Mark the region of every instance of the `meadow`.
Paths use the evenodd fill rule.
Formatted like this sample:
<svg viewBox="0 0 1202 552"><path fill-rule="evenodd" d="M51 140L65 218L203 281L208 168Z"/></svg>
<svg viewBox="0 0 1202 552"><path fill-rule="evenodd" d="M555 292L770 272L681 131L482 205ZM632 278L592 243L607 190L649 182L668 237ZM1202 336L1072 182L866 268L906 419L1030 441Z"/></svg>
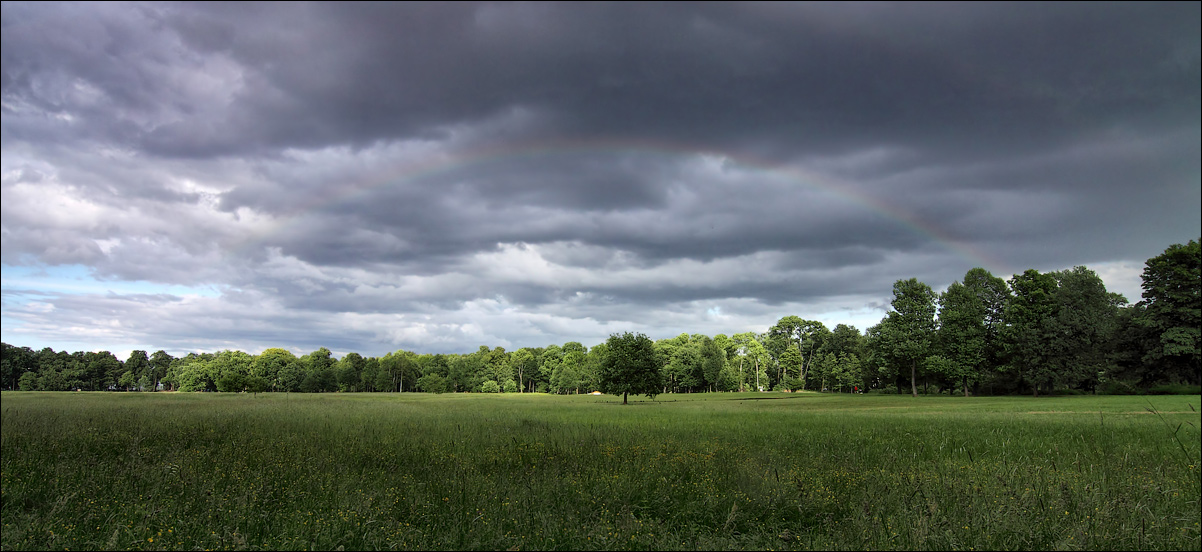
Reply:
<svg viewBox="0 0 1202 552"><path fill-rule="evenodd" d="M754 393L667 395L622 406L610 396L361 394L2 393L0 549L43 549L977 549L1201 549L1199 396L960 397Z"/></svg>

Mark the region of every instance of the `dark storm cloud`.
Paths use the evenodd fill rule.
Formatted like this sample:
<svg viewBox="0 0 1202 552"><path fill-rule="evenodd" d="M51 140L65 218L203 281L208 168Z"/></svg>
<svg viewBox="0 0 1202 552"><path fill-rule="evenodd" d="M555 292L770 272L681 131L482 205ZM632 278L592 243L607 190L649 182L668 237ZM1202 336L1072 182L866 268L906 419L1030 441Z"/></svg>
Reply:
<svg viewBox="0 0 1202 552"><path fill-rule="evenodd" d="M50 302L72 326L103 308L145 313L157 308L226 321L196 331L269 341L275 321L293 319L307 328L303 343L335 338L322 317L336 317L353 327L339 344L432 342L451 348L490 338L509 342L606 331L605 323L642 320L674 329L706 315L708 328L788 314L775 309L864 309L887 300L892 280L914 276L940 287L979 263L1001 272L1142 259L1198 235L1202 136L1202 8L1197 4L493 4L4 4L2 8L3 263L85 265L96 278L224 287L223 299L190 303L60 297ZM32 309L19 317L48 329L56 316ZM235 310L259 310L240 335Z"/></svg>

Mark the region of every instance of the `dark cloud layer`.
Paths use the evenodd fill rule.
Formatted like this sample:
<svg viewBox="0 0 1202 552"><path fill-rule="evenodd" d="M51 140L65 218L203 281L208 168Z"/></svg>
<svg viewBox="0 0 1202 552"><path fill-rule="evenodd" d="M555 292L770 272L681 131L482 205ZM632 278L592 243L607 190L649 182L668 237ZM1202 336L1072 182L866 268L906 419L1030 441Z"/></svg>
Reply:
<svg viewBox="0 0 1202 552"><path fill-rule="evenodd" d="M1098 263L1126 276L1165 247L1200 235L1202 125L1202 10L1197 3L1055 4L304 4L4 4L2 10L3 263L6 267L83 265L96 280L220 288L218 297L145 294L120 298L4 286L5 339L118 346L335 346L376 354L398 346L429 350L473 349L479 343L521 345L599 338L628 326L653 333L739 331L764 327L785 313L836 320L887 302L893 280L915 276L941 287L978 264L1000 273ZM122 331L99 332L97 320L117 320Z"/></svg>

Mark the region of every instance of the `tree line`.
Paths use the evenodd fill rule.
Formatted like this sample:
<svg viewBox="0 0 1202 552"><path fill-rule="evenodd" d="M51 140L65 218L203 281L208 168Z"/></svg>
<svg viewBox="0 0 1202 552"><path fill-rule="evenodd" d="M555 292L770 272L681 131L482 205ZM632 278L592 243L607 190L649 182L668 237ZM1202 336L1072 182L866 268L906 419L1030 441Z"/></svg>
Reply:
<svg viewBox="0 0 1202 552"><path fill-rule="evenodd" d="M658 391L673 393L736 391L800 390L986 394L1081 392L1121 393L1145 391L1161 384L1202 385L1200 330L1202 326L1202 239L1174 245L1144 264L1142 301L1132 304L1119 294L1108 292L1097 274L1085 267L1044 273L1031 269L1005 280L975 267L941 293L914 278L895 282L890 310L881 322L863 331L843 323L829 329L820 321L787 315L765 331L724 335L683 334L653 342ZM69 352L2 345L0 388L57 391L74 390L257 392L537 392L573 394L614 387L605 377L612 339L590 348L576 341L513 351L485 346L466 354L420 354L402 349L376 358L351 352L338 359L325 347L301 356L276 347L256 355L231 350L174 357L164 351L135 351L123 362L109 352Z"/></svg>

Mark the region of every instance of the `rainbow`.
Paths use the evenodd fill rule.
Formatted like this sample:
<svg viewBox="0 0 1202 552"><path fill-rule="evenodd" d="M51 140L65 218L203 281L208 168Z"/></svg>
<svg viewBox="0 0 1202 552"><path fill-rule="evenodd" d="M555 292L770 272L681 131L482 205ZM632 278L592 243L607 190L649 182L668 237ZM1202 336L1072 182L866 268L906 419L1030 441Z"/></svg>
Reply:
<svg viewBox="0 0 1202 552"><path fill-rule="evenodd" d="M965 261L970 267L982 267L995 272L1006 264L969 247L948 235L942 229L896 206L889 205L862 191L855 184L817 172L764 160L750 155L668 142L623 139L562 141L554 144L533 143L478 148L453 155L433 155L421 160L396 163L373 173L355 183L336 188L325 194L317 194L311 199L277 218L235 249L240 252L245 252L268 241L273 236L297 224L307 215L329 207L361 200L381 188L417 182L466 169L498 163L573 155L630 154L685 158L714 157L743 170L759 172L799 184L877 214L895 222L923 240L933 242Z"/></svg>

